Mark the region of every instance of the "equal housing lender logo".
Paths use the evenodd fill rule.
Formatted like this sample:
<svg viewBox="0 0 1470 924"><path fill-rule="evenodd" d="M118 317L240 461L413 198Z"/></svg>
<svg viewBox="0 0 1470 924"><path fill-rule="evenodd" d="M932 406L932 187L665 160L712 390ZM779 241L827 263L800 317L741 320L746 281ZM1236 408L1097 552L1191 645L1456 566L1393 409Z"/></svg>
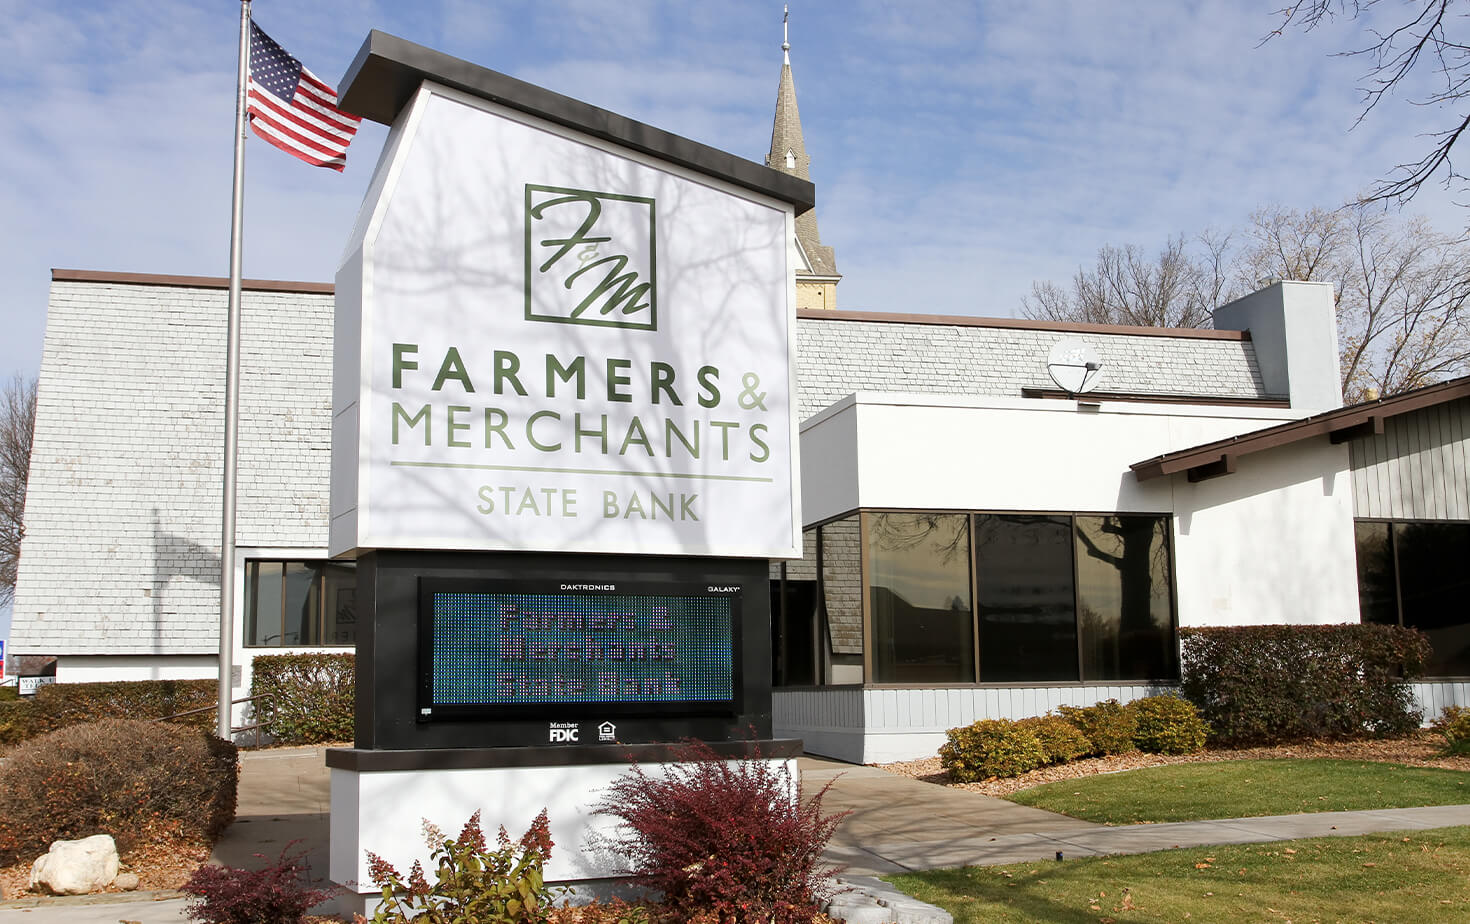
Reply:
<svg viewBox="0 0 1470 924"><path fill-rule="evenodd" d="M525 315L528 320L650 330L657 330L655 200L649 198L527 183L525 189Z"/></svg>

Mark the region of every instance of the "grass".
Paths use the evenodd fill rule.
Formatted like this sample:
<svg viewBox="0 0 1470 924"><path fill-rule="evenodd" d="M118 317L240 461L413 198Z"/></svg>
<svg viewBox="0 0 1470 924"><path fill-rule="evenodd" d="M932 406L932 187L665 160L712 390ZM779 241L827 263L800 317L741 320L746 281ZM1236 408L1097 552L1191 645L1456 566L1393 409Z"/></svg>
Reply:
<svg viewBox="0 0 1470 924"><path fill-rule="evenodd" d="M1014 793L1006 798L1018 803L1104 824L1185 821L1331 811L1362 810L1470 803L1470 772L1363 761L1320 759L1273 759L1170 765L1057 782Z"/></svg>
<svg viewBox="0 0 1470 924"><path fill-rule="evenodd" d="M951 912L957 924L988 922L1067 924L1128 924L1135 922L1236 922L1240 921L1313 922L1470 922L1470 828L1458 827L1428 831L1172 850L1140 855L956 869L885 877L902 890Z"/></svg>

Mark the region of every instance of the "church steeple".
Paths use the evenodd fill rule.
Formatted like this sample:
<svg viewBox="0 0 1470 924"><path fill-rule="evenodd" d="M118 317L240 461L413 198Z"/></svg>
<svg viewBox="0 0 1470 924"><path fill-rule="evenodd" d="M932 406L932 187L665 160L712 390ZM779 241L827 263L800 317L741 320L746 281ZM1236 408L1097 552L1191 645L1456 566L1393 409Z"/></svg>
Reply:
<svg viewBox="0 0 1470 924"><path fill-rule="evenodd" d="M783 59L770 149L765 165L805 180L810 180L810 159L805 148L790 61L789 24L789 6L783 17ZM797 270L798 307L835 308L835 288L840 276L836 269L834 250L821 244L814 208L796 217L796 237L805 265Z"/></svg>

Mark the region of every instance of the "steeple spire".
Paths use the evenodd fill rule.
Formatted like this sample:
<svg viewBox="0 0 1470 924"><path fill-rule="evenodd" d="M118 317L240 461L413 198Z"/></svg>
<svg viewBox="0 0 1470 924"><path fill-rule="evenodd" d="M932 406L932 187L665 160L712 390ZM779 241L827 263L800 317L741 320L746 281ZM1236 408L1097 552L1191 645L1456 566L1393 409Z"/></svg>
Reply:
<svg viewBox="0 0 1470 924"><path fill-rule="evenodd" d="M764 163L770 167L805 180L810 180L810 159L805 148L790 61L789 10L788 5L783 12L783 59L770 150ZM804 271L798 270L799 297L803 275L823 277L823 307L831 307L835 297L835 284L840 277L836 270L834 250L821 244L815 210L809 210L796 218L796 235L798 244L807 265Z"/></svg>

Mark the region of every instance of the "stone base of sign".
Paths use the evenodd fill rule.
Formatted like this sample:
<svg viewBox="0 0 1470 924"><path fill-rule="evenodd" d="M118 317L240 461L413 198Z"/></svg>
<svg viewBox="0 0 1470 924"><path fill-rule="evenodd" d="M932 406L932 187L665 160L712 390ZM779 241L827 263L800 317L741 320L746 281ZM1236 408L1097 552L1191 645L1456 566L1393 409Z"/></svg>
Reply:
<svg viewBox="0 0 1470 924"><path fill-rule="evenodd" d="M326 762L331 774L330 879L365 898L377 893L368 874L367 851L379 855L405 875L416 859L430 867L423 822L430 822L452 838L476 810L490 840L501 826L517 839L543 808L547 811L554 848L544 874L548 881L566 883L619 879L621 862L602 841L614 828L613 820L593 814L604 790L635 763L651 776L662 775L677 757L676 745L611 745L590 746L405 750L336 749L327 751ZM785 769L794 787L799 782L796 760L802 749L800 740L765 740L710 743L715 752L733 759L754 757Z"/></svg>

